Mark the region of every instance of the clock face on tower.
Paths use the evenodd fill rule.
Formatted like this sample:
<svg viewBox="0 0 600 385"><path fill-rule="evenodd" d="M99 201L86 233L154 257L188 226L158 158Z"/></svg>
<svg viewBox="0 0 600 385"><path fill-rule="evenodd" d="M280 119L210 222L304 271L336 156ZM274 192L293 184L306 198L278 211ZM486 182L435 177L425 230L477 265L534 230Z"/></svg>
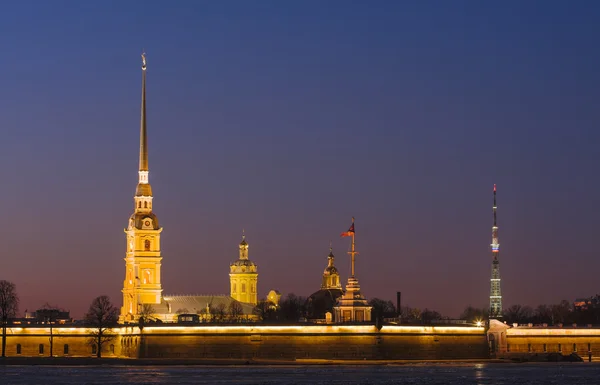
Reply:
<svg viewBox="0 0 600 385"><path fill-rule="evenodd" d="M145 226L150 226L150 221L146 220L144 223Z"/></svg>
<svg viewBox="0 0 600 385"><path fill-rule="evenodd" d="M153 223L152 219L148 218L144 218L142 222L142 228L145 229L152 229Z"/></svg>

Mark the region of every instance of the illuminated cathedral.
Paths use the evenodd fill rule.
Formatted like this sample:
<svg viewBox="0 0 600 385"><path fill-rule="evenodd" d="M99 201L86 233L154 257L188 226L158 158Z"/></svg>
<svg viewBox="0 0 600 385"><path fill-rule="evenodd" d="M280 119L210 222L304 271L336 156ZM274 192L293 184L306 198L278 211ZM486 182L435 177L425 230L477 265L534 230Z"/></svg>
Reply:
<svg viewBox="0 0 600 385"><path fill-rule="evenodd" d="M253 312L258 302L258 272L257 265L249 259L249 246L244 233L239 246L239 258L229 265L230 295L164 295L161 280L162 261L160 239L163 228L159 224L158 218L153 210L153 194L149 180L147 123L146 114L146 56L142 53L142 85L138 182L134 197L134 211L125 230L127 245L125 260L125 278L123 284L123 303L119 319L119 323L138 323L141 319L159 322L178 322L183 315L186 320L197 322L223 320L233 316L239 319L253 320L258 317ZM325 319L329 322L356 322L371 321L371 308L360 292L360 287L354 273L355 245L354 217L351 228L341 236L352 237L351 250L351 274L344 292L337 268L334 265L334 257L331 247L328 257L328 265L325 269L320 290L310 296L308 305L311 318ZM266 299L276 306L280 296L279 292L271 291Z"/></svg>
<svg viewBox="0 0 600 385"><path fill-rule="evenodd" d="M125 259L125 279L123 285L123 303L119 319L121 323L138 322L142 314L145 318L165 322L175 322L181 314L194 314L207 321L218 314L235 314L239 317L254 318L253 310L257 303L257 292L258 278L257 265L249 259L249 246L244 235L239 246L239 258L230 265L230 295L164 295L161 281L161 273L162 261L160 239L162 230L157 217L153 210L153 195L149 180L147 123L146 114L146 57L142 53L142 86L138 182L134 198L134 211L130 218L126 229L127 247Z"/></svg>

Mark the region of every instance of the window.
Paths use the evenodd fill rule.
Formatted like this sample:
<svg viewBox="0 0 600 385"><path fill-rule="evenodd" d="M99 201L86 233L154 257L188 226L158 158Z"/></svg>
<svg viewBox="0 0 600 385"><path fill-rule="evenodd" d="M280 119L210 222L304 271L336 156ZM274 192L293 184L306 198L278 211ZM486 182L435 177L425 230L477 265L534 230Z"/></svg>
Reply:
<svg viewBox="0 0 600 385"><path fill-rule="evenodd" d="M115 348L114 344L111 344L110 347L110 351L113 355L115 352Z"/></svg>
<svg viewBox="0 0 600 385"><path fill-rule="evenodd" d="M144 241L145 251L150 251L150 240L146 240Z"/></svg>
<svg viewBox="0 0 600 385"><path fill-rule="evenodd" d="M63 350L63 354L66 355L70 354L69 353L69 346L68 344L64 344Z"/></svg>
<svg viewBox="0 0 600 385"><path fill-rule="evenodd" d="M39 344L39 354L44 354L44 346L43 344Z"/></svg>
<svg viewBox="0 0 600 385"><path fill-rule="evenodd" d="M138 202L138 208L141 208L141 202L142 201Z"/></svg>
<svg viewBox="0 0 600 385"><path fill-rule="evenodd" d="M241 292L242 293L246 293L246 287L245 283L242 283Z"/></svg>
<svg viewBox="0 0 600 385"><path fill-rule="evenodd" d="M148 207L147 202L144 202L144 208L147 208Z"/></svg>
<svg viewBox="0 0 600 385"><path fill-rule="evenodd" d="M252 293L256 293L256 284L254 283L253 282L251 287Z"/></svg>
<svg viewBox="0 0 600 385"><path fill-rule="evenodd" d="M16 354L20 355L21 353L21 344L17 344L16 347Z"/></svg>
<svg viewBox="0 0 600 385"><path fill-rule="evenodd" d="M97 347L94 343L94 345L92 345L92 349L90 350L92 350L92 354L97 354Z"/></svg>

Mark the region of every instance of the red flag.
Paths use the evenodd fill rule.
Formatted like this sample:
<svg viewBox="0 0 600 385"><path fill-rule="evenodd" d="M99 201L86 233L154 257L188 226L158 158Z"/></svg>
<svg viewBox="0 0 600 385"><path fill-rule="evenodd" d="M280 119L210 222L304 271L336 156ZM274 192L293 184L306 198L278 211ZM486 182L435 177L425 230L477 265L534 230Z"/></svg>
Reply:
<svg viewBox="0 0 600 385"><path fill-rule="evenodd" d="M347 232L341 233L341 237L344 237L353 236L355 232L354 225L354 223L352 223L352 224Z"/></svg>

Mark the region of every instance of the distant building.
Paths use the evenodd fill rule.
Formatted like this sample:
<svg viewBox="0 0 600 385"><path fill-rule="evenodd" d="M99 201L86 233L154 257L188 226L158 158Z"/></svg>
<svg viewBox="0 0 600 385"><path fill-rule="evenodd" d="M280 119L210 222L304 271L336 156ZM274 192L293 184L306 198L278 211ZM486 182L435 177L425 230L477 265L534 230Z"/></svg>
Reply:
<svg viewBox="0 0 600 385"><path fill-rule="evenodd" d="M24 318L14 320L27 324L65 324L74 322L70 316L70 312L61 309L51 308L42 308L44 309L39 309L33 312L28 312L26 309Z"/></svg>
<svg viewBox="0 0 600 385"><path fill-rule="evenodd" d="M330 250L328 256L328 264L323 273L321 288L309 296L307 300L308 317L311 319L325 319L328 312L333 314L333 308L336 304L338 298L342 296L344 292L342 288L339 272L338 271L334 264L335 257L330 246Z"/></svg>

